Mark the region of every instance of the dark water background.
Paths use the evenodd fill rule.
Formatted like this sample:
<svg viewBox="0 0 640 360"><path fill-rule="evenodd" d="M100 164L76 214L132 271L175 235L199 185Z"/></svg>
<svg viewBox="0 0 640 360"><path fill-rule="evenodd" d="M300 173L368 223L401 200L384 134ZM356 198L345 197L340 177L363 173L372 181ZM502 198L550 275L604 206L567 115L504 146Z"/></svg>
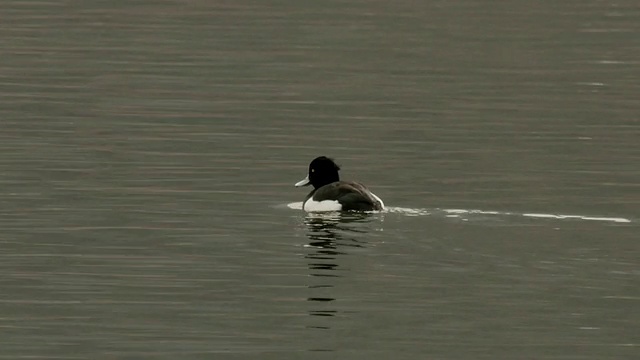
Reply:
<svg viewBox="0 0 640 360"><path fill-rule="evenodd" d="M283 358L374 359L637 359L640 353L640 164L640 7L636 1L263 1L20 1L2 1L0 12L0 359L158 359ZM395 211L375 215L311 216L286 206L305 197L292 184L304 177L308 162L317 155L334 156L343 167L342 177L363 181ZM531 218L526 213L575 215L579 218ZM579 217L614 217L627 221L587 220ZM500 213L471 213L472 208ZM466 210L457 215L444 209Z"/></svg>

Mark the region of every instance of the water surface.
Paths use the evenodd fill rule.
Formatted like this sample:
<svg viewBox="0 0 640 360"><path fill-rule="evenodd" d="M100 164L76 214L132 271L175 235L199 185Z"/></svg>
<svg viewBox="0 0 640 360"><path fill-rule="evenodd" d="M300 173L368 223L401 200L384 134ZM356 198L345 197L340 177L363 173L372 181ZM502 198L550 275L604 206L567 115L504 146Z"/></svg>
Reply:
<svg viewBox="0 0 640 360"><path fill-rule="evenodd" d="M555 359L636 359L640 321L638 314L640 139L638 119L640 12L635 1L492 2L484 1L387 2L363 1L317 3L306 1L217 3L144 0L136 2L3 1L2 6L0 77L0 270L0 358L114 359L322 358ZM304 175L310 160L319 155L334 156L343 168L342 177L364 182L391 208L385 213L309 215L286 205L303 200L306 190L292 187Z"/></svg>

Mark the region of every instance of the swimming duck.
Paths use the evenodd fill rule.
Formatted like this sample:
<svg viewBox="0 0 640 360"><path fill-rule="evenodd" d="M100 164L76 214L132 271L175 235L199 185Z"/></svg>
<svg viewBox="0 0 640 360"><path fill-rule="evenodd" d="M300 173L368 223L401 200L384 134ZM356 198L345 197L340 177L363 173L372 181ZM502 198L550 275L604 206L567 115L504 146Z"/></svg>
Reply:
<svg viewBox="0 0 640 360"><path fill-rule="evenodd" d="M316 158L310 163L307 177L294 185L297 187L312 185L314 188L306 197L303 204L303 209L308 212L335 211L379 211L384 209L384 204L382 200L370 191L361 183L350 181L340 181L338 172L340 168L333 160L325 156L321 156Z"/></svg>

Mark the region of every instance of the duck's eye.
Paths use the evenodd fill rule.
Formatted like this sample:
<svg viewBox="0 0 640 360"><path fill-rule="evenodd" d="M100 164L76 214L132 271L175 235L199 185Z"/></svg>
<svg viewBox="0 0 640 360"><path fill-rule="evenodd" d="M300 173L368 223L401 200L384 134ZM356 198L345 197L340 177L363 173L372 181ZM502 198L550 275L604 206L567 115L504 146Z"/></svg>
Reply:
<svg viewBox="0 0 640 360"><path fill-rule="evenodd" d="M315 173L315 169L311 169L312 174L314 171Z"/></svg>

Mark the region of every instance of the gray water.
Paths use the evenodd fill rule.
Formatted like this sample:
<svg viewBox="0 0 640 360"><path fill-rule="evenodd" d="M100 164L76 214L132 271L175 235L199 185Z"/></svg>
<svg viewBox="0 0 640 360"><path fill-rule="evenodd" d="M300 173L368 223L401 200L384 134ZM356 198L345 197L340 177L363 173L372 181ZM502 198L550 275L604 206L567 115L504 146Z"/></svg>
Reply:
<svg viewBox="0 0 640 360"><path fill-rule="evenodd" d="M145 1L3 1L0 13L0 359L311 359L637 359L640 353L639 277L640 183L640 9L636 1L348 1L265 1L215 2ZM305 175L309 161L320 154L334 157L343 166L342 178L365 182L390 207L386 213L309 215L296 208L307 192L292 186Z"/></svg>

